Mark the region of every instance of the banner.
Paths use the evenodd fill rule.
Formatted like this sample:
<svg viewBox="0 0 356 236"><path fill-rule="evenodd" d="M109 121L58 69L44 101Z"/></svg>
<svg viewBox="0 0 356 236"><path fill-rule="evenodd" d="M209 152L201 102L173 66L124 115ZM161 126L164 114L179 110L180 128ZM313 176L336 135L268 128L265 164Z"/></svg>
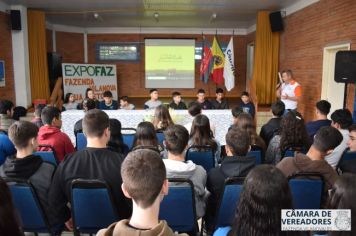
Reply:
<svg viewBox="0 0 356 236"><path fill-rule="evenodd" d="M224 55L218 42L215 36L213 42L211 49L213 57L214 64L213 67L212 75L212 79L216 84L221 85L222 85L224 81L223 79L223 75L225 60Z"/></svg>
<svg viewBox="0 0 356 236"><path fill-rule="evenodd" d="M224 54L225 58L225 65L224 69L223 74L225 81L225 86L227 90L228 91L229 91L235 87L235 75L234 56L233 38L232 36Z"/></svg>
<svg viewBox="0 0 356 236"><path fill-rule="evenodd" d="M102 94L105 91L111 91L113 95L113 99L116 100L118 99L117 90L117 82L116 65L98 64L82 64L62 63L64 95L68 93L73 93L76 100L79 101L85 98L85 92L87 88L91 88L94 93L96 98L100 100L103 99Z"/></svg>

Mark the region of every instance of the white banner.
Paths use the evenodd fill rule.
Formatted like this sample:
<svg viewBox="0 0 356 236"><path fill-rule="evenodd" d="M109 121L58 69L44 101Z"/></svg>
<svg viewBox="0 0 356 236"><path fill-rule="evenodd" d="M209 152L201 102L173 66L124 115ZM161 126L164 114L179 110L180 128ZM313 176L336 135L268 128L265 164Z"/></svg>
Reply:
<svg viewBox="0 0 356 236"><path fill-rule="evenodd" d="M73 93L77 102L85 98L85 92L87 88L91 88L93 91L97 99L102 100L102 93L105 91L111 91L113 95L113 99L118 100L117 89L117 82L116 65L98 64L82 64L62 63L62 64L64 95L68 93Z"/></svg>

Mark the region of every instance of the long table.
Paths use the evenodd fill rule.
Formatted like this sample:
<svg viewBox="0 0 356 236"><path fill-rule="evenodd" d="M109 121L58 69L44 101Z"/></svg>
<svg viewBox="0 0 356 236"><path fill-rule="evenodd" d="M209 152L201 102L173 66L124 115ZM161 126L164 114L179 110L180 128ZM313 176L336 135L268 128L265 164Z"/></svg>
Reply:
<svg viewBox="0 0 356 236"><path fill-rule="evenodd" d="M109 110L104 112L108 114L110 118L118 119L121 123L123 128L136 128L139 123L143 121L150 121L153 117L153 110ZM215 128L215 138L219 141L221 145L225 145L225 136L232 122L231 110L204 110L203 113L205 115L209 118L210 122L214 124ZM66 133L70 138L73 144L75 144L74 126L76 122L84 117L85 113L81 110L70 110L62 113L62 131ZM191 117L186 110L175 110L170 112L174 123L184 125L192 121Z"/></svg>

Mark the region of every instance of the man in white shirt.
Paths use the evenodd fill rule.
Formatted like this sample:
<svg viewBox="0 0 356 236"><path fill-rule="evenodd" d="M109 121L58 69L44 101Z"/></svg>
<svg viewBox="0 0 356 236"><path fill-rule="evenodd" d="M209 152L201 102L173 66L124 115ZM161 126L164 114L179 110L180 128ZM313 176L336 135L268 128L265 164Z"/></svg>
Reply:
<svg viewBox="0 0 356 236"><path fill-rule="evenodd" d="M276 96L281 99L281 100L285 105L285 109L288 110L295 110L297 109L298 101L300 100L302 93L301 85L297 82L294 80L292 71L290 70L286 70L282 72L282 76L281 78L283 82L282 84L278 84L277 87Z"/></svg>

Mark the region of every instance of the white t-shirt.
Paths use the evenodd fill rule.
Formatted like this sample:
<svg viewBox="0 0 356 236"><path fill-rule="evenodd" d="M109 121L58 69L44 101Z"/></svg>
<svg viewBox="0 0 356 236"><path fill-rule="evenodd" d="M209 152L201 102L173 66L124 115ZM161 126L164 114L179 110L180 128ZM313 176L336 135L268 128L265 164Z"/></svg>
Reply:
<svg viewBox="0 0 356 236"><path fill-rule="evenodd" d="M333 152L325 157L325 160L335 169L339 162L343 153L347 147L347 143L349 139L349 131L345 129L339 129L340 133L342 134L343 138L342 142L333 150Z"/></svg>
<svg viewBox="0 0 356 236"><path fill-rule="evenodd" d="M291 82L287 84L285 83L282 84L281 92L281 96L285 96L286 95L289 97L297 97L301 96L301 87L299 83L294 80L291 81ZM281 99L281 100L285 105L285 110L290 109L292 110L297 109L297 101L293 101L289 99Z"/></svg>

